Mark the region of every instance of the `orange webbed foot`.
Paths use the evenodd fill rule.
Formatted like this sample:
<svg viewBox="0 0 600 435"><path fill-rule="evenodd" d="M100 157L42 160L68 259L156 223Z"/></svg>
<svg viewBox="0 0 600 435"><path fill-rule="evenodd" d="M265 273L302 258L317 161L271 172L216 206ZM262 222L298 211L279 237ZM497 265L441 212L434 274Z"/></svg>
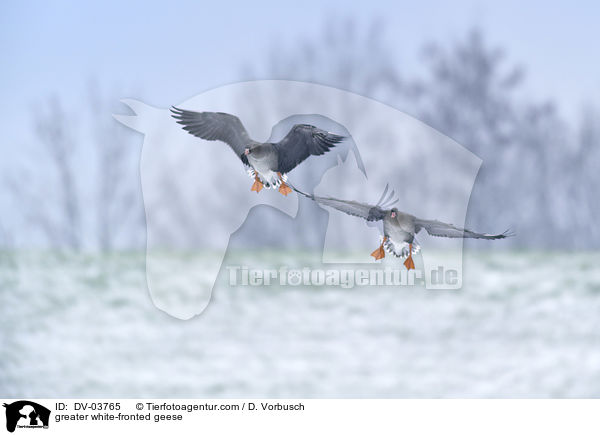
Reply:
<svg viewBox="0 0 600 435"><path fill-rule="evenodd" d="M385 236L380 246L370 254L370 255L374 257L375 260L379 260L384 258L385 256L385 251L383 245L387 238Z"/></svg>
<svg viewBox="0 0 600 435"><path fill-rule="evenodd" d="M282 182L279 188L279 192L283 195L286 196L293 191L292 190L292 189L284 183Z"/></svg>
<svg viewBox="0 0 600 435"><path fill-rule="evenodd" d="M415 265L413 260L412 257L412 244L409 244L409 255L407 259L405 260L404 264L407 269L408 270L415 269Z"/></svg>
<svg viewBox="0 0 600 435"><path fill-rule="evenodd" d="M284 182L282 174L278 172L278 174L281 180L281 183L279 187L279 191L282 195L287 196L288 194L292 192L292 189Z"/></svg>
<svg viewBox="0 0 600 435"><path fill-rule="evenodd" d="M251 191L255 191L258 193L264 188L263 184L260 180L256 174L255 179L255 180L252 186Z"/></svg>

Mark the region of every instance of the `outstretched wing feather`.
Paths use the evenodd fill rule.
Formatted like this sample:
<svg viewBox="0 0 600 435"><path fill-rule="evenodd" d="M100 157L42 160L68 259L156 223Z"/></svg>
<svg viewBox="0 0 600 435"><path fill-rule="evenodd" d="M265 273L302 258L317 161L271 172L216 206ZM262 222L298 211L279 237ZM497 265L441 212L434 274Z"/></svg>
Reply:
<svg viewBox="0 0 600 435"><path fill-rule="evenodd" d="M466 238L487 239L489 240L502 239L513 235L507 231L500 234L492 234L478 233L473 231L435 220L426 220L417 218L415 221L415 232L417 233L424 228L428 234L437 237L460 238Z"/></svg>
<svg viewBox="0 0 600 435"><path fill-rule="evenodd" d="M290 184L290 185L295 191L304 196L313 200L319 204L333 208L352 216L360 217L370 222L383 220L387 212L387 211L379 207L355 201L350 201L327 197L322 197L308 194L296 188Z"/></svg>
<svg viewBox="0 0 600 435"><path fill-rule="evenodd" d="M278 172L285 173L289 172L311 155L322 155L337 144L344 140L346 136L337 135L307 124L298 124L293 126L289 133L279 142L274 144L278 154Z"/></svg>
<svg viewBox="0 0 600 435"><path fill-rule="evenodd" d="M245 165L249 164L244 151L252 142L245 128L238 117L227 113L219 112L198 112L180 109L176 107L171 108L172 115L183 128L191 134L202 139L213 141L218 140L228 144Z"/></svg>

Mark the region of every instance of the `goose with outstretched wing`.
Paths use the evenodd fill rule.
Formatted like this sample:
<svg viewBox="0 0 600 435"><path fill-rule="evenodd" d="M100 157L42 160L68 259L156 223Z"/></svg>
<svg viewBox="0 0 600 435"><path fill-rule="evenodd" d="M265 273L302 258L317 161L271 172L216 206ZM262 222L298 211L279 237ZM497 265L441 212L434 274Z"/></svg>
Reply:
<svg viewBox="0 0 600 435"><path fill-rule="evenodd" d="M311 155L319 156L325 153L336 144L344 140L345 136L334 134L308 124L295 124L284 138L276 143L262 143L252 140L238 117L227 113L217 112L197 112L171 107L172 115L183 128L191 134L202 139L222 141L229 145L246 167L249 174L255 180L251 190L258 192L264 187L278 188L280 193L286 196L293 190L286 184L287 174Z"/></svg>
<svg viewBox="0 0 600 435"><path fill-rule="evenodd" d="M421 249L414 236L423 228L430 236L456 238L471 238L493 240L506 238L512 235L507 231L501 234L489 234L479 233L435 220L420 219L410 214L399 211L396 207L389 208L398 201L393 199L394 191L389 192L389 188L387 185L376 206L355 201L310 195L294 188L300 194L320 204L331 207L350 215L362 218L369 222L382 221L384 234L381 244L371 255L377 260L385 258L385 251L400 258L405 259L404 264L408 270L415 268L412 256Z"/></svg>

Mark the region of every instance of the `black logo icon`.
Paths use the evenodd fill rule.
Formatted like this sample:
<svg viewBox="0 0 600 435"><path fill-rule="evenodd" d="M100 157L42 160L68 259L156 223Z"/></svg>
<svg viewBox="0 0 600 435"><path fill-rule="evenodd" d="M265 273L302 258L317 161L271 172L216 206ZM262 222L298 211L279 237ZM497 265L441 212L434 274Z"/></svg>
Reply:
<svg viewBox="0 0 600 435"><path fill-rule="evenodd" d="M48 428L49 420L51 411L43 406L31 401L22 400L7 404L2 405L6 408L6 427L9 432L13 432L17 426L20 428Z"/></svg>

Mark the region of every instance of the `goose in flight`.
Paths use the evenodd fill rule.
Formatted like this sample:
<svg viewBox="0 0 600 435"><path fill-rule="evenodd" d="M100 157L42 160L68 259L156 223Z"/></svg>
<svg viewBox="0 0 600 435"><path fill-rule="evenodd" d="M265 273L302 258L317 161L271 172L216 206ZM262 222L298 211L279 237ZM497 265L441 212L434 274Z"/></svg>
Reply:
<svg viewBox="0 0 600 435"><path fill-rule="evenodd" d="M245 165L250 176L255 179L251 191L259 192L264 186L278 189L285 197L293 190L286 184L287 178L286 174L312 155L321 155L345 139L345 136L337 135L307 124L295 124L284 138L276 143L262 143L252 140L238 117L227 113L217 112L198 112L180 109L173 106L171 109L172 115L183 128L191 134L205 140L218 140L227 143Z"/></svg>
<svg viewBox="0 0 600 435"><path fill-rule="evenodd" d="M388 193L387 185L377 205L371 205L360 202L306 194L293 187L300 194L320 204L331 207L350 215L362 218L369 222L383 221L384 236L381 245L370 254L377 260L385 258L385 251L404 260L404 264L408 270L415 268L412 255L420 251L420 246L415 239L415 235L423 228L430 236L456 238L471 238L493 240L505 238L514 235L507 231L497 235L479 233L435 220L420 219L410 214L399 211L396 207L390 208L397 200L392 200L395 192Z"/></svg>

